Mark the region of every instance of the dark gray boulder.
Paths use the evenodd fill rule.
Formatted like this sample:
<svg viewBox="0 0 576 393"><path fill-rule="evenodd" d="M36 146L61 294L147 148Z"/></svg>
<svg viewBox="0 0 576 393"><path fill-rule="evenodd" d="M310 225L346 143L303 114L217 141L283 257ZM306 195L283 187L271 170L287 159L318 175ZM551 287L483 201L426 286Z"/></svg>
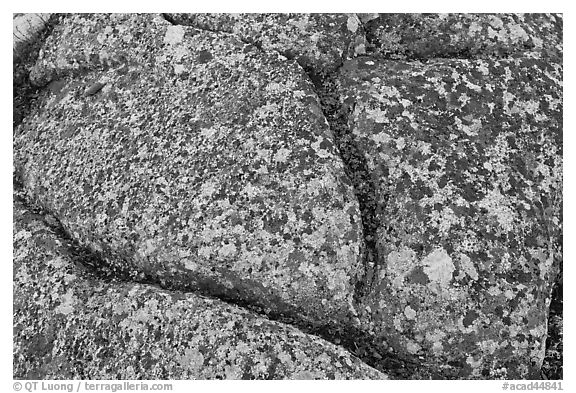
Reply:
<svg viewBox="0 0 576 393"><path fill-rule="evenodd" d="M369 51L391 58L482 58L514 56L529 53L534 57L562 58L563 14L545 14L537 13L515 14L426 14L414 13L412 14L380 14L378 18L369 20L365 26Z"/></svg>
<svg viewBox="0 0 576 393"><path fill-rule="evenodd" d="M562 259L562 65L538 59L522 58L510 60L431 60L425 63L380 60L363 58L347 62L340 71L341 99L348 116L351 137L364 155L376 203L375 265L370 272L360 317L366 328L401 352L429 359L447 375L469 378L534 378L538 373L543 359L552 286Z"/></svg>
<svg viewBox="0 0 576 393"><path fill-rule="evenodd" d="M78 365L70 360L80 350L65 343L64 337L76 337L98 353L119 345L142 357L116 377L217 378L240 375L245 378L372 378L374 371L318 338L299 332L296 328L319 335L354 352L362 361L398 378L537 378L542 365L553 284L562 281L562 16L542 14L340 14L227 14L99 15L64 15L49 34L30 72L30 83L39 88L25 121L14 130L14 168L27 197L58 218L64 232L91 255L77 257L78 267L43 261L43 251L28 253L20 235L14 238L21 252L48 269L53 289L20 258L14 277L25 290L15 291L18 375L53 377L59 375L52 362L68 376L114 377L110 361L125 361L107 352L101 360L83 352ZM183 342L197 332L199 340L231 343L234 350L206 348L197 342L188 353L166 347L161 333L174 324L191 336L169 336ZM51 295L60 299L40 311L30 297ZM119 317L108 302L123 304L123 295L132 311ZM106 337L91 338L84 331L105 325ZM163 352L192 361L178 364L157 357ZM29 235L50 250L53 244L41 232ZM562 326L554 312L550 318L553 336ZM140 352L120 343L119 336L141 345ZM246 330L223 322L247 318ZM556 369L557 352L551 343L548 355ZM62 306L71 316L72 324L61 322ZM70 288L77 300L68 308L68 292L59 289ZM262 313L293 326L266 321ZM55 348L63 354L55 360L47 354ZM124 318L117 327L108 322ZM342 61L363 53L369 56ZM275 341L273 351L264 341Z"/></svg>
<svg viewBox="0 0 576 393"><path fill-rule="evenodd" d="M319 76L334 70L342 64L342 60L360 54L364 54L366 50L365 36L361 19L355 14L298 13L286 14L271 13L267 14L220 14L216 13L208 14L197 13L193 14L167 14L171 21L176 24L188 25L206 30L233 33L244 41L252 43L266 50L273 50L295 60L314 76Z"/></svg>
<svg viewBox="0 0 576 393"><path fill-rule="evenodd" d="M29 196L58 217L70 234L118 269L130 271L166 284L256 304L271 312L299 315L314 322L347 321L355 316L352 304L355 283L362 270L358 256L362 241L358 206L310 81L298 64L239 41L235 36L198 30L184 26L174 26L156 15L83 15L66 16L47 41L30 77L39 85L45 85L33 112L14 133L15 166Z"/></svg>
<svg viewBox="0 0 576 393"><path fill-rule="evenodd" d="M305 334L293 327L264 318L238 307L191 293L165 290L149 285L99 278L85 268L86 258L69 239L62 238L57 227L46 225L55 221L28 209L16 195L13 213L14 253L14 378L19 379L314 379L387 379L385 375L368 366L342 348L314 336Z"/></svg>

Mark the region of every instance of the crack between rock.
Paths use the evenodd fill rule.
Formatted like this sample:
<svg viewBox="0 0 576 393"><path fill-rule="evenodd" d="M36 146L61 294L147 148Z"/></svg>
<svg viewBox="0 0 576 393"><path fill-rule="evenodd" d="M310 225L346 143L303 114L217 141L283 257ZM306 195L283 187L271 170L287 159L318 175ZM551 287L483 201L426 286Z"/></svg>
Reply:
<svg viewBox="0 0 576 393"><path fill-rule="evenodd" d="M377 243L377 232L380 226L377 219L378 203L376 195L376 185L369 171L366 158L352 132L349 122L349 117L355 108L345 108L338 93L340 89L338 85L337 77L340 67L324 77L316 86L316 91L321 103L321 107L331 129L340 158L344 164L345 172L352 183L354 192L359 205L364 246L360 256L363 268L363 275L357 282L354 293L354 300L358 305L361 300L371 289L374 283L376 266L379 259Z"/></svg>
<svg viewBox="0 0 576 393"><path fill-rule="evenodd" d="M361 256L364 272L362 280L358 280L354 293L354 299L358 302L369 290L373 284L375 269L378 258L378 251L376 246L378 225L376 218L377 205L375 186L368 169L366 159L351 132L348 122L348 117L350 113L346 113L338 98L336 83L336 77L343 64L344 58L336 69L324 75L313 70L305 65L296 62L309 78L320 101L322 111L329 124L331 130L334 136L339 155L344 164L346 175L352 180L355 196L359 202L365 247ZM162 18L171 24L190 27L198 30L221 34L230 34L245 44L254 46L260 50L266 52L259 43L248 40L231 32L210 29L192 24L178 23L169 13L161 13ZM294 60L295 56L283 51L273 50L290 60Z"/></svg>
<svg viewBox="0 0 576 393"><path fill-rule="evenodd" d="M232 36L237 39L244 44L253 46L264 53L271 53L275 52L283 56L289 60L295 60L296 56L288 51L282 51L275 49L266 50L259 42L243 38L241 36L229 31L212 29L207 28L204 26L192 25L194 24L179 23L174 20L170 14L166 13L160 13L161 17L171 24L175 26L184 26L195 29L200 31L204 31L219 34L226 34ZM304 66L297 62L296 62L306 73L310 77L311 70L309 70Z"/></svg>
<svg viewBox="0 0 576 393"><path fill-rule="evenodd" d="M237 39L241 42L247 45L251 45L263 52L267 52L263 48L261 44L248 40L247 40L240 36L232 32L225 31L206 28L205 26L200 26L189 24L176 22L170 14L166 13L160 13L161 17L171 24L175 26L183 26L202 31L214 33L219 34L227 34L232 36ZM282 53L278 51L277 52L286 57L291 58Z"/></svg>
<svg viewBox="0 0 576 393"><path fill-rule="evenodd" d="M339 99L339 86L337 86L337 76L343 62L334 70L324 74L318 72L296 61L311 81L321 104L321 108L333 134L340 158L344 164L346 174L352 182L355 196L359 204L363 239L365 244L361 254L364 275L357 281L353 296L356 305L361 305L363 299L372 289L378 273L383 267L379 263L379 251L377 241L377 230L389 230L389 228L381 226L376 218L386 200L376 200L377 182L371 177L366 160L350 128L349 116L354 110L354 106L347 111ZM411 360L391 357L386 353L388 364L379 356L386 351L371 351L376 357L370 355L365 349L371 347L369 335L359 331L355 339L342 343L332 335L314 334L344 347L369 365L389 374L404 378L409 378L417 373L416 368L427 367ZM367 48L367 53L354 56L357 57L379 58L388 61L400 61L412 63L426 63L441 60L477 60L466 48L458 52L448 53L443 56L424 57L410 54L382 54ZM220 34L230 34L245 44L254 46L260 50L266 52L259 43L247 40L231 32L215 30L188 24L176 23L169 14L161 14L164 19L174 25L180 25ZM359 24L364 31L367 44L370 38L366 35L367 27L373 21L363 22L358 16ZM272 50L292 61L297 57L284 51ZM500 58L507 57L502 55L491 57ZM553 290L556 294L556 283ZM299 323L289 323L294 326ZM553 300L551 307L555 306Z"/></svg>
<svg viewBox="0 0 576 393"><path fill-rule="evenodd" d="M315 91L320 101L322 111L328 123L334 139L338 154L343 163L346 176L351 180L354 194L358 202L360 213L362 236L364 243L360 256L362 267L362 275L358 279L354 288L353 299L356 307L362 307L363 300L373 289L378 271L383 268L379 265L378 230L382 229L378 219L378 213L387 199L377 198L377 184L368 167L367 160L358 142L352 132L349 117L354 111L354 106L347 109L340 100L341 85L339 87L338 76L343 61L337 68L324 74L311 71L302 66L314 85ZM358 331L353 348L344 346L360 358L365 363L393 377L401 379L407 379L427 377L432 374L431 368L421 362L391 353L387 345L376 342L374 336L365 332Z"/></svg>
<svg viewBox="0 0 576 393"><path fill-rule="evenodd" d="M409 378L416 374L421 365L410 359L405 359L378 346L370 334L350 326L338 327L311 323L299 318L275 312L267 312L262 308L246 301L219 295L214 295L202 290L188 290L179 284L173 285L153 276L113 267L98 253L80 244L53 215L23 197L18 197L24 206L42 217L47 226L51 228L58 237L66 241L74 263L105 282L124 282L148 285L165 290L182 292L219 300L250 311L264 318L289 325L307 334L318 337L346 349L365 363L387 374L391 377ZM374 281L378 259L377 236L378 224L376 218L377 207L376 188L368 169L366 160L350 129L348 118L353 109L346 111L339 99L337 81L337 75L342 63L334 70L324 75L319 73L297 62L311 81L320 102L321 108L333 134L339 155L344 164L346 174L353 184L354 192L359 204L364 245L361 255L363 274L358 280L353 295L356 304L360 304L363 297L369 293ZM260 44L246 40L233 33L202 28L192 25L176 23L170 15L164 13L160 15L172 25L180 25L208 32L229 34L245 44L253 46L266 53ZM21 181L15 176L14 188L24 189ZM296 58L285 52L274 51L290 60Z"/></svg>
<svg viewBox="0 0 576 393"><path fill-rule="evenodd" d="M248 302L224 296L217 296L201 290L188 290L178 284L172 285L168 284L151 275L122 269L111 265L97 252L79 243L67 230L60 220L48 211L26 197L21 180L16 175L13 179L13 186L15 191L14 200L19 202L31 212L38 215L46 226L51 229L56 237L62 240L74 265L95 279L112 285L119 282L145 285L173 292L187 293L206 298L217 300L249 311L263 318L288 325L306 334L317 337L331 343L342 347L368 365L375 368L391 377L396 376L406 378L413 374L416 364L392 354L381 355L382 351L368 350L373 347L373 338L365 332L347 327L343 330L338 327L309 323L302 319L277 312L266 312L263 308Z"/></svg>
<svg viewBox="0 0 576 393"><path fill-rule="evenodd" d="M353 298L356 305L360 305L363 299L372 289L377 276L378 262L377 232L380 226L377 219L378 206L382 203L376 199L376 185L368 169L367 161L351 131L348 119L354 108L346 110L339 97L340 88L337 82L337 75L345 59L334 69L326 73L318 72L298 62L295 56L283 51L271 50L296 62L310 80L321 105L322 112L327 120L340 158L344 164L345 173L352 182L354 194L359 204L364 245L360 256L363 269L362 276L358 278L354 289ZM369 365L391 376L409 378L417 373L417 369L424 366L410 359L402 358L382 348L378 349L372 335L347 325L345 333L332 331L327 326L317 327L309 325L302 329L300 320L274 317L268 314L271 320L278 320L296 327L305 332L322 338L335 344L340 345ZM171 24L185 26L202 31L231 35L247 45L252 45L264 52L261 44L247 40L231 32L215 30L191 24L177 23L169 14L163 13L162 17ZM369 53L356 57L370 57ZM357 331L351 333L350 329Z"/></svg>

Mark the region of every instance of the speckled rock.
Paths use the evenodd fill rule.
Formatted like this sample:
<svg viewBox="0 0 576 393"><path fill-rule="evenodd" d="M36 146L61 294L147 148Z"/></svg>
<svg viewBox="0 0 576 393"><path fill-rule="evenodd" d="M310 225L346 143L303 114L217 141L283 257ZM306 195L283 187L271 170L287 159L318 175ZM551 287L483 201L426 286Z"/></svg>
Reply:
<svg viewBox="0 0 576 393"><path fill-rule="evenodd" d="M232 35L197 30L186 26L174 26L156 15L72 15L65 18L48 39L30 77L38 85L45 85L34 111L15 132L14 147L15 167L30 197L57 217L73 237L96 252L116 268L143 274L157 281L263 306L267 311L297 314L315 321L346 320L355 313L352 307L354 285L363 270L358 257L362 242L358 205L309 79L297 63L241 42Z"/></svg>
<svg viewBox="0 0 576 393"><path fill-rule="evenodd" d="M364 152L377 203L377 223L376 265L372 271L360 318L375 335L387 340L398 351L424 358L439 366L444 376L453 375L460 378L524 378L537 376L543 360L551 289L561 260L562 206L562 67L555 63L536 59L484 60L432 60L427 63L377 60L366 57L345 63L340 72L343 105L349 112L350 131L359 149Z"/></svg>
<svg viewBox="0 0 576 393"><path fill-rule="evenodd" d="M79 264L71 243L59 237L42 216L30 210L16 199L13 213L14 249L14 378L19 379L386 379L385 375L366 365L340 347L286 325L265 319L240 308L192 294L164 290L143 284L99 280Z"/></svg>
<svg viewBox="0 0 576 393"><path fill-rule="evenodd" d="M563 19L562 14L387 14L380 14L379 18L368 21L365 26L369 50L391 58L428 58L441 57L474 58L505 57L511 55L524 55L529 51L533 57L562 57L562 29Z"/></svg>
<svg viewBox="0 0 576 393"><path fill-rule="evenodd" d="M359 54L365 54L365 38L360 18L354 14L199 14L168 14L170 19L177 24L191 25L198 28L216 31L222 31L236 34L245 41L253 43L267 50L275 50L287 57L296 59L302 66L316 75L332 71L342 64L342 59Z"/></svg>

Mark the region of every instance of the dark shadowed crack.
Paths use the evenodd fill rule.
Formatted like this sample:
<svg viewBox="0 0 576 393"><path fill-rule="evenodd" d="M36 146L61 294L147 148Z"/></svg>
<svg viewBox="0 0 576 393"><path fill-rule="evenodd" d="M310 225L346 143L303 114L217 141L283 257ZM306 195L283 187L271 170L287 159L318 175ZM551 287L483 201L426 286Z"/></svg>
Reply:
<svg viewBox="0 0 576 393"><path fill-rule="evenodd" d="M350 128L349 117L353 110L344 106L340 101L339 87L337 81L338 70L323 75L306 67L302 67L312 81L321 103L321 107L333 133L338 151L345 167L346 175L351 179L360 208L364 243L361 253L364 269L364 275L358 279L354 294L355 304L360 304L363 297L371 291L373 282L381 266L377 266L378 257L377 232L380 228L377 218L382 205L376 198L377 180L372 178L366 159ZM435 378L446 379L446 376L436 375L423 365L411 359L401 358L391 352L385 343L377 343L369 333L351 328L325 325L314 325L286 314L270 312L243 301L222 296L208 296L242 307L272 320L292 325L305 333L314 335L341 346L357 356L368 365L388 374L391 378L410 379ZM120 281L143 283L165 289L186 292L199 292L186 287L182 282L170 283L165 280L160 281L154 277L141 274L135 275L134 270L113 268L96 252L83 246L73 239L59 221L20 195L23 204L45 217L45 221L55 232L61 238L73 245L71 251L75 258L75 262L102 280L115 282ZM551 305L549 325L549 335L546 346L548 363L545 359L543 373L550 379L562 379L562 287L561 282L555 288ZM227 32L246 44L262 49L259 44ZM164 19L174 25L178 25L169 14L162 14ZM14 81L15 118L16 123L16 66ZM294 59L294 54L278 52L289 59ZM14 189L22 189L21 184L15 179ZM27 99L28 109L32 100L30 95L24 95ZM195 29L223 33L216 30L202 29L194 26ZM50 32L48 28L43 38ZM458 56L467 56L464 52Z"/></svg>
<svg viewBox="0 0 576 393"><path fill-rule="evenodd" d="M72 242L80 253L88 256L77 259L93 271L98 277L148 284L165 289L186 292L195 292L207 297L212 297L244 308L273 320L292 325L308 334L314 335L341 346L357 356L367 364L387 374L392 378L428 378L431 374L427 368L411 359L398 357L385 343L376 343L372 335L351 326L334 326L307 321L291 316L289 312L283 313L261 308L251 303L219 294L215 295L193 288L187 288L186 283L178 280L172 281L134 272L129 261L125 262L126 270L114 267L95 251L82 246L72 238L63 226L58 222L53 228L62 237ZM366 163L366 159L353 137L348 124L349 111L344 110L339 98L339 92L336 80L338 69L326 73L299 64L313 83L324 113L332 130L339 153L345 167L346 174L352 181L360 207L364 241L364 246L361 253L364 269L364 275L358 278L353 297L358 304L365 294L369 293L375 274L376 263L378 259L376 241L378 203L375 194L375 187ZM242 42L264 51L260 44L231 33L191 26L198 30L231 35ZM180 25L168 14L161 14L164 19L173 25ZM289 59L296 58L292 53L277 52ZM53 223L58 221L52 218Z"/></svg>
<svg viewBox="0 0 576 393"><path fill-rule="evenodd" d="M380 206L376 197L375 185L367 165L365 156L351 131L348 119L349 115L353 112L353 108L345 108L341 102L338 93L339 89L336 78L338 69L323 78L319 83L315 83L317 93L321 102L322 109L333 133L338 151L345 167L346 175L351 179L356 197L360 207L364 246L361 257L364 268L364 276L357 281L354 295L357 302L370 291L374 278L376 264L378 260L377 237L378 226L377 213Z"/></svg>
<svg viewBox="0 0 576 393"><path fill-rule="evenodd" d="M354 299L358 300L369 290L373 280L375 264L377 260L376 233L378 226L376 218L376 213L379 205L375 196L375 188L368 169L365 156L357 145L349 129L348 120L349 111L344 110L339 100L338 89L336 82L337 69L326 74L319 70L314 70L307 66L299 64L313 83L316 92L320 100L323 112L333 133L340 157L344 163L346 174L352 181L360 207L365 247L361 256L365 272L362 278L358 280L355 290ZM192 25L185 25L200 30L221 33L231 34L246 44L253 45L259 49L263 50L259 43L234 34ZM162 13L162 17L173 25L179 25L170 14ZM288 59L292 60L296 58L295 54L288 51L277 51Z"/></svg>
<svg viewBox="0 0 576 393"><path fill-rule="evenodd" d="M70 246L68 250L75 265L79 268L90 273L95 277L106 282L136 282L154 284L149 278L141 275L137 276L133 273L109 266L98 253L82 245L70 234L56 217L27 197L22 183L16 174L13 180L14 198L14 202L18 201L31 212L41 217L44 224L52 230L56 236Z"/></svg>
<svg viewBox="0 0 576 393"><path fill-rule="evenodd" d="M267 319L290 325L307 334L313 335L340 346L344 348L367 364L387 374L392 378L414 378L420 367L409 360L400 358L393 354L387 354L386 348L380 348L374 342L373 337L363 331L335 326L315 324L296 318L291 315L267 310L236 298L231 298L224 296L215 296L209 293L186 287L185 283L181 281L170 282L166 280L161 280L149 274L137 273L129 267L131 262L127 261L123 270L118 263L112 264L98 252L81 244L76 240L59 220L26 196L21 182L18 177L13 177L13 184L15 194L14 198L33 213L39 215L43 221L66 246L75 265L80 269L88 273L96 279L112 284L122 282L143 284L166 290L187 293L191 293L208 298L217 299L245 309Z"/></svg>
<svg viewBox="0 0 576 393"><path fill-rule="evenodd" d="M557 281L552 292L552 297L548 322L548 336L546 342L546 348L545 357L542 368L542 373L545 378L551 380L563 380L563 275L561 271L558 277Z"/></svg>
<svg viewBox="0 0 576 393"><path fill-rule="evenodd" d="M82 268L88 270L97 278L110 282L132 282L150 285L164 289L185 292L194 292L203 296L215 298L249 310L272 320L292 325L305 333L317 336L345 348L368 364L388 374L393 378L411 378L419 366L408 360L399 358L394 354L388 352L388 348L375 343L373 336L365 332L346 326L336 326L306 321L293 316L289 312L283 313L264 309L237 298L229 298L223 295L212 295L197 288L186 287L186 281L160 279L149 274L139 273L130 268L132 264L127 260L122 263L111 263L97 251L80 244L61 222L31 201L23 197L24 193L20 193L23 203L45 218L47 225L61 238L71 245L71 251L75 258L74 262ZM340 132L339 148L346 157L351 157L349 167L361 169L347 170L350 177L354 179L356 188L364 187L358 195L361 202L364 226L373 222L372 212L375 208L373 197L373 188L367 177L366 163L359 151L348 138L349 134L346 130L336 127L339 121L347 117L340 114L337 96L330 83L334 73L328 77L319 77L311 69L302 68L314 83L324 102L322 106L334 108L333 113L325 108L324 112L334 114L329 119L333 128ZM364 231L368 246L363 252L366 264L372 264L375 259L374 250L374 227ZM361 284L356 287L356 297L360 297L365 291L365 286ZM233 34L228 33L245 43L263 50L255 43L244 40ZM14 189L22 189L21 183L16 179L14 185ZM164 13L163 17L170 23L174 24L170 17ZM117 262L123 262L120 254L112 257L121 260ZM358 281L363 282L368 273ZM325 85L331 88L321 89ZM284 54L288 59L290 54Z"/></svg>
<svg viewBox="0 0 576 393"><path fill-rule="evenodd" d="M257 42L252 40L248 40L240 36L229 32L221 31L213 29L210 29L205 26L200 27L195 25L182 24L175 21L175 19L168 13L161 13L160 15L168 22L173 25L176 26L180 25L189 27L193 28L197 30L204 31L221 34L227 34L232 35L243 43L248 45L252 45L260 50L264 51L261 44ZM289 57L282 53L280 53L286 57Z"/></svg>
<svg viewBox="0 0 576 393"><path fill-rule="evenodd" d="M365 156L357 145L351 132L348 123L349 111L344 110L339 98L336 80L338 69L328 73L324 73L320 70L314 70L310 67L299 64L313 83L316 92L320 100L322 109L333 133L339 154L345 166L346 175L352 180L356 196L359 202L365 246L361 256L364 267L364 276L357 281L354 296L356 301L369 291L374 278L375 266L377 260L376 233L378 226L376 218L378 205L375 194L375 187L368 169ZM263 51L259 43L234 34L192 25L186 25L199 30L220 33L231 34L245 44L252 45ZM161 13L162 17L173 25L179 25L169 13ZM296 58L295 54L289 51L277 51L291 61Z"/></svg>
<svg viewBox="0 0 576 393"><path fill-rule="evenodd" d="M320 100L321 108L333 134L339 155L344 164L346 175L351 179L356 197L360 206L362 233L364 245L360 255L363 266L363 274L356 282L354 293L354 302L359 305L363 297L370 291L375 278L378 258L377 239L378 222L377 214L382 205L376 199L375 185L368 169L366 159L351 132L348 121L351 110L345 110L339 98L339 88L336 81L339 68L343 63L337 64L338 68L329 72L313 69L297 62L312 82L316 93ZM350 326L337 327L326 325L313 325L284 314L266 313L269 318L293 325L306 333L316 335L343 347L360 358L364 362L380 371L387 373L391 378L407 379L411 378L424 379L428 378L433 374L431 369L412 359L400 357L392 352L386 343L376 342L374 336L369 333ZM261 45L234 34L196 26L189 26L197 29L218 33L230 34L245 43L263 50ZM295 55L286 51L277 51L289 60L297 60ZM165 20L174 25L179 25L169 14L162 14ZM218 297L222 300L233 302L235 300Z"/></svg>
<svg viewBox="0 0 576 393"><path fill-rule="evenodd" d="M387 198L376 199L376 182L369 169L366 158L362 150L352 132L348 116L354 111L354 106L348 107L340 100L340 87L337 80L339 68L322 76L305 70L314 84L316 92L321 102L321 108L330 126L340 158L344 164L346 174L352 182L355 195L358 201L361 215L362 234L364 242L360 257L363 265L363 276L358 278L355 288L354 297L355 304L361 306L363 298L372 291L377 272L383 267L378 265L377 232L381 226L377 216ZM424 364L414 359L405 358L391 352L391 348L385 343L366 332L356 330L353 342L341 343L344 347L351 351L366 363L394 378L403 379L417 379L444 378L435 374L432 367Z"/></svg>
<svg viewBox="0 0 576 393"><path fill-rule="evenodd" d="M196 24L185 24L179 23L168 13L162 13L161 15L166 21L175 26L180 25L190 27L198 30L221 34L228 34L233 36L244 44L253 46L264 52L266 52L261 43L248 37L243 37L237 34L231 32L208 28L204 25L200 26ZM310 66L297 61L297 55L295 52L288 50L281 50L277 49L275 50L271 50L283 56L289 60L295 60L310 78L316 87L322 84L325 78L320 71L314 69ZM342 64L341 62L338 67Z"/></svg>

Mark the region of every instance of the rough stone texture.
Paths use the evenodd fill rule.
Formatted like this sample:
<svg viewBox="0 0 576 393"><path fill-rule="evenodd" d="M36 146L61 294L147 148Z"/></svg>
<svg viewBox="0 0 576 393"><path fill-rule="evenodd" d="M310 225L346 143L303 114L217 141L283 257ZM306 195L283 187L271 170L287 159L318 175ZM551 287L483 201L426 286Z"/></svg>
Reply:
<svg viewBox="0 0 576 393"><path fill-rule="evenodd" d="M173 23L189 25L203 29L233 33L245 40L267 50L274 50L289 58L294 58L301 65L316 75L332 71L342 64L342 59L356 55L365 53L365 41L361 20L354 14L298 14L168 14Z"/></svg>
<svg viewBox="0 0 576 393"><path fill-rule="evenodd" d="M366 365L343 349L314 336L307 335L292 327L265 319L238 307L192 294L164 290L148 285L98 279L81 266L72 250L74 245L58 236L54 229L47 225L44 217L30 210L16 196L13 214L14 252L14 377L18 379L386 379L385 375Z"/></svg>
<svg viewBox="0 0 576 393"><path fill-rule="evenodd" d="M341 345L366 363L399 378L538 378L544 355L547 318L550 326L543 376L561 378L562 303L548 315L553 280L561 284L562 239L562 16L531 15L247 15L166 14L161 15L68 15L50 33L29 76L41 93L26 121L14 131L15 170L29 197L64 223L62 233L89 249L73 261L88 269L44 262L64 284L55 287L64 302L52 302L43 310L29 299L49 293L43 276L15 271L28 292L15 292L15 301L26 316L16 326L26 334L64 309L72 316L69 324L56 317L45 338L65 330L53 346L39 335L14 350L18 357L45 354L48 347L65 348L55 364L66 364L67 371L112 377L111 352L93 351L74 364L71 360L83 346L93 348L112 336L136 357L127 359L138 378L218 378L235 369L193 368L202 359L236 355L199 344L212 331L201 324L224 330L221 338L243 348L246 335L255 352L234 360L245 378L311 377L311 366L325 371L317 377L361 377L362 364L328 367L333 358L313 349L287 369L264 342L272 338L301 348L328 343L273 322L260 330L260 318L236 306L266 314ZM177 353L191 361L191 369L185 370L169 358L154 366L149 357L184 349L154 344L171 323L183 323L181 341L199 340L195 350ZM135 331L105 324L117 317L108 302L120 302L132 289L133 314L119 316L133 323L147 312L146 329ZM20 373L50 377L59 375L52 366L20 362ZM248 318L244 336L223 319ZM369 56L340 65L343 59L363 53L366 30ZM138 350L120 342L130 335L147 344ZM77 301L67 309L69 275ZM106 338L86 334L96 326L106 326ZM44 260L26 247L36 242L27 238L20 252ZM270 326L282 326L300 337L294 340ZM42 233L30 235L47 248L53 247ZM263 347L269 360L251 361ZM81 345L65 343L65 338L79 336ZM236 305L197 296L204 293ZM203 333L197 338L187 328ZM322 364L308 362L318 356Z"/></svg>
<svg viewBox="0 0 576 393"><path fill-rule="evenodd" d="M375 52L387 57L396 58L430 58L441 57L476 58L503 57L531 52L533 57L562 57L562 32L563 18L561 14L381 14L378 18L368 21L365 26L369 52Z"/></svg>
<svg viewBox="0 0 576 393"><path fill-rule="evenodd" d="M71 15L64 19L49 38L30 76L37 85L48 85L39 98L37 108L15 132L15 165L31 198L57 216L71 235L101 255L118 268L144 274L164 283L180 283L187 288L260 305L272 311L299 314L314 321L346 320L352 315L353 286L362 270L358 256L362 243L358 205L309 80L298 64L241 42L233 36L174 26L154 15Z"/></svg>
<svg viewBox="0 0 576 393"><path fill-rule="evenodd" d="M561 260L562 206L562 65L536 59L490 60L432 60L426 63L379 60L363 58L345 63L340 72L343 104L349 113L350 130L360 150L364 153L377 201L377 263L360 318L370 330L389 341L398 351L433 359L435 365L444 365L446 376L454 370L458 377L485 378L524 378L537 376L543 360L551 289Z"/></svg>

